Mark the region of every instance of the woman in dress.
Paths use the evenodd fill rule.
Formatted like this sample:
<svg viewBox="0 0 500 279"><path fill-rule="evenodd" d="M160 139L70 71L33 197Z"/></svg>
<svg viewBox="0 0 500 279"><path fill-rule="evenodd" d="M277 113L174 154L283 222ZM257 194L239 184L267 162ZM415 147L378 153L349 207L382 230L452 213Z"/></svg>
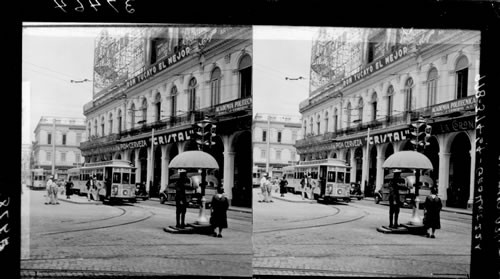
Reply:
<svg viewBox="0 0 500 279"><path fill-rule="evenodd" d="M431 190L431 195L427 196L424 204L424 226L428 229L426 236L431 238L435 238L435 230L441 228L440 223L440 212L442 208L442 204L441 200L437 195L437 187L433 187Z"/></svg>
<svg viewBox="0 0 500 279"><path fill-rule="evenodd" d="M228 227L227 220L227 211L229 207L229 203L227 197L223 196L224 190L221 186L217 190L217 194L213 196L211 204L211 214L210 223L214 231L213 236L216 237L222 237L221 233L223 229ZM216 228L218 228L218 235L215 231Z"/></svg>

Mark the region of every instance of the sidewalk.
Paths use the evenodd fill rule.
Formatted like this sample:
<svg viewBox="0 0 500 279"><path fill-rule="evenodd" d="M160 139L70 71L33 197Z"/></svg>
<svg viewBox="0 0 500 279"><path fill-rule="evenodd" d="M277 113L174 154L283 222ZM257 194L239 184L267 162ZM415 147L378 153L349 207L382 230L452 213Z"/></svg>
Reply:
<svg viewBox="0 0 500 279"><path fill-rule="evenodd" d="M70 199L66 199L66 195L65 197L64 195L59 197L59 201L62 202L66 202L78 204L102 204L102 202L100 201L93 201L95 200L88 201L87 197L85 196L74 195L70 196ZM248 213L252 213L252 209L250 208L240 207L234 206L230 206L228 210L232 211ZM159 198L150 198L149 200L155 201L159 203ZM174 203L168 202L165 204L170 204L174 205Z"/></svg>

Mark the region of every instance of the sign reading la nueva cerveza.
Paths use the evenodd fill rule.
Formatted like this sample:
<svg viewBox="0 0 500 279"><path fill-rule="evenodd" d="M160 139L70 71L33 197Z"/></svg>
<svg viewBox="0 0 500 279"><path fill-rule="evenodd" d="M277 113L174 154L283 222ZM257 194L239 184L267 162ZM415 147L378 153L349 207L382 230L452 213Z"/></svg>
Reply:
<svg viewBox="0 0 500 279"><path fill-rule="evenodd" d="M435 117L438 116L449 114L459 111L474 110L476 105L476 99L474 95L472 95L465 98L460 99L451 101L437 105L433 106L431 109L431 116Z"/></svg>
<svg viewBox="0 0 500 279"><path fill-rule="evenodd" d="M120 143L113 144L109 145L104 145L90 149L82 150L82 155L84 156L98 154L110 153L124 150L131 149L146 147L151 146L151 137L146 137L146 138ZM163 145L171 143L183 142L191 139L191 137L194 133L194 129L187 129L180 131L156 135L153 137L154 145Z"/></svg>
<svg viewBox="0 0 500 279"><path fill-rule="evenodd" d="M342 86L347 86L352 84L374 73L395 62L399 60L407 55L409 50L407 46L403 46L387 55L378 59L366 66L356 73L342 80Z"/></svg>
<svg viewBox="0 0 500 279"><path fill-rule="evenodd" d="M346 140L336 141L324 144L320 144L313 146L307 147L304 149L297 152L301 154L309 152L317 152L331 150L337 150L347 148L355 148L365 146L367 142L366 136L350 139ZM392 142L396 142L406 140L411 131L407 128L404 129L371 135L370 134L369 141L370 145L374 145Z"/></svg>
<svg viewBox="0 0 500 279"><path fill-rule="evenodd" d="M186 57L190 55L191 51L191 47L186 46L185 47L173 54L161 60L157 63L153 65L136 76L126 81L127 88L134 86L150 78L182 60Z"/></svg>

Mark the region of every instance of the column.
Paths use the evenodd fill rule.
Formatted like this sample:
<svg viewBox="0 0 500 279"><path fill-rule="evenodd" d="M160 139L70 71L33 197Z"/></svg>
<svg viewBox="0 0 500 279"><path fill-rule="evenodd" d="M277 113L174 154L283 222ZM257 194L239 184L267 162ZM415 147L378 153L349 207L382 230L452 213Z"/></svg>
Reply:
<svg viewBox="0 0 500 279"><path fill-rule="evenodd" d="M135 152L135 163L134 163L136 167L136 179L135 183L141 183L140 178L141 170L141 166L139 158L139 149L136 149L130 152Z"/></svg>
<svg viewBox="0 0 500 279"><path fill-rule="evenodd" d="M169 155L167 152L167 147L166 145L161 147L162 156L161 159L161 175L160 188L160 192L164 190L163 189L167 187L168 183L168 168L169 162L170 160Z"/></svg>
<svg viewBox="0 0 500 279"><path fill-rule="evenodd" d="M225 151L224 153L223 151L224 159L224 168L223 179L224 179L223 183L224 191L229 200L232 200L232 188L234 184L234 160L235 152L231 152Z"/></svg>
<svg viewBox="0 0 500 279"><path fill-rule="evenodd" d="M382 187L384 178L384 170L382 166L385 161L385 154L382 154L382 148L379 148L379 150L377 150L377 160L376 171L376 175L375 192L376 192Z"/></svg>
<svg viewBox="0 0 500 279"><path fill-rule="evenodd" d="M439 195L442 197L443 202L447 200L447 190L449 182L449 175L450 153L439 152L439 163L438 190Z"/></svg>
<svg viewBox="0 0 500 279"><path fill-rule="evenodd" d="M154 160L151 155L151 149L154 147L152 146L151 146L147 148L147 166L146 185L146 191L149 192L150 184L151 180L152 182L153 170L153 166L152 168L153 160Z"/></svg>
<svg viewBox="0 0 500 279"><path fill-rule="evenodd" d="M356 178L357 166L356 162L354 149L353 151L352 149L350 153L350 159L349 157L351 168L351 181L349 182L357 183Z"/></svg>
<svg viewBox="0 0 500 279"><path fill-rule="evenodd" d="M368 171L369 171L368 167L369 155L370 157L369 152L365 151L367 150L369 146L368 145L363 148L363 153L362 172L361 191L364 192L365 190L365 184L368 183Z"/></svg>

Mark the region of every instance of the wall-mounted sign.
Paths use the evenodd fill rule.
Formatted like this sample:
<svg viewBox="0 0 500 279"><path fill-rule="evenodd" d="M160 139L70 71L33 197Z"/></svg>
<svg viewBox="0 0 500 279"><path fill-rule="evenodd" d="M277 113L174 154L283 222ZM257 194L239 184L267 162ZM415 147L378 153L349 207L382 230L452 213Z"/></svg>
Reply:
<svg viewBox="0 0 500 279"><path fill-rule="evenodd" d="M154 136L154 145L162 145L166 144L179 142L186 141L190 140L192 135L194 134L194 130L192 129L188 129L182 131L164 134L156 136Z"/></svg>
<svg viewBox="0 0 500 279"><path fill-rule="evenodd" d="M244 98L246 99L241 99L234 101L222 104L215 107L215 111L216 115L220 115L234 112L243 110L248 109L252 107L252 98Z"/></svg>
<svg viewBox="0 0 500 279"><path fill-rule="evenodd" d="M440 134L469 130L473 130L476 128L475 125L475 117L476 116L472 115L471 116L454 119L439 122L431 123L430 125L432 128L432 134Z"/></svg>
<svg viewBox="0 0 500 279"><path fill-rule="evenodd" d="M332 142L324 144L319 144L303 148L298 148L297 151L300 154L325 151L336 150L347 148L355 148L367 145L366 144L366 136L345 140ZM382 133L372 135L369 137L370 145L375 145L392 142L396 142L406 140L410 133L410 129L404 127L404 129Z"/></svg>
<svg viewBox="0 0 500 279"><path fill-rule="evenodd" d="M465 111L470 110L474 110L476 105L476 99L474 95L464 98L460 99L451 101L436 105L432 107L431 108L431 116L434 117L450 114L454 112Z"/></svg>
<svg viewBox="0 0 500 279"><path fill-rule="evenodd" d="M352 84L374 73L395 62L406 56L409 52L408 46L403 46L389 54L376 60L368 65L364 67L356 73L342 80L342 84L344 87Z"/></svg>
<svg viewBox="0 0 500 279"><path fill-rule="evenodd" d="M126 81L127 88L129 88L136 85L150 78L182 60L186 57L190 55L191 51L191 47L186 46L174 54L163 59L158 62L142 72L138 75Z"/></svg>

